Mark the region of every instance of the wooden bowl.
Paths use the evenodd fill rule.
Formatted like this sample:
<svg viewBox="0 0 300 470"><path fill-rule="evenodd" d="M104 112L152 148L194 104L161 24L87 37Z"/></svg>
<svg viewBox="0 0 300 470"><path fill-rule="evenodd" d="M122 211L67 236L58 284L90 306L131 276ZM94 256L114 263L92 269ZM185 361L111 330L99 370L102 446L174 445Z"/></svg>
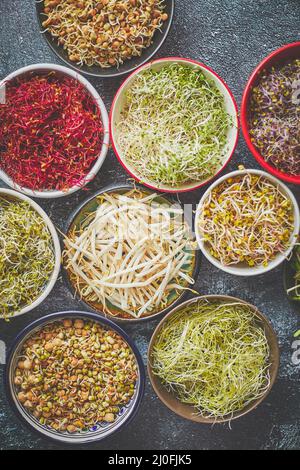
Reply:
<svg viewBox="0 0 300 470"><path fill-rule="evenodd" d="M171 411L184 418L198 423L209 424L222 423L236 419L245 415L256 408L267 396L271 390L276 379L279 367L280 359L280 355L277 336L267 318L252 305L244 301L231 296L219 295L208 295L194 298L183 303L170 311L158 325L154 332L150 341L148 352L148 374L153 388L159 398ZM220 418L205 417L198 414L194 406L180 402L175 393L168 391L158 376L153 373L152 358L153 348L159 333L167 320L174 314L187 306L197 303L201 300L226 302L231 301L237 301L251 307L255 315L264 328L269 345L270 351L270 365L269 369L270 377L270 383L268 388L262 396L248 405L243 409L227 416Z"/></svg>

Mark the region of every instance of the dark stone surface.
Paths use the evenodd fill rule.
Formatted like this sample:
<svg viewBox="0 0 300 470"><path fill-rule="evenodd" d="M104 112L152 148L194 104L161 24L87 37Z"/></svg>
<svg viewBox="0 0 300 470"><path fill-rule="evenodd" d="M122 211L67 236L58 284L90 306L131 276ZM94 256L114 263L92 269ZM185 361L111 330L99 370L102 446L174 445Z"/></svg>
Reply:
<svg viewBox="0 0 300 470"><path fill-rule="evenodd" d="M292 334L299 326L299 316L286 299L282 283L282 266L268 274L254 278L242 279L221 272L203 259L197 285L199 293L231 294L250 301L269 317L279 337L282 357L279 378L267 400L255 411L245 417L233 422L230 429L228 425L217 425L212 427L190 423L174 415L157 399L148 382L144 400L137 417L129 426L118 434L95 446L99 449L251 449L295 449L300 447L299 366L292 365ZM299 40L300 0L279 0L275 1L259 0L185 0L176 2L175 20L169 37L159 53L159 57L176 55L201 60L210 66L226 80L240 104L242 92L251 71L264 56L283 44ZM36 21L34 0L0 0L0 78L25 65L41 62L58 62L40 35ZM127 177L111 150L99 175L86 191L81 191L72 196L51 202L39 201L58 227L62 227L63 221L74 208L90 194L109 183L126 181ZM51 449L57 446L33 435L18 422L6 401L1 378L0 389L0 449ZM0 337L8 346L19 330L32 320L51 312L80 307L60 278L50 296L37 310L7 323L1 322ZM148 341L157 322L151 321L142 325L126 327L127 332L133 336L145 359ZM235 169L242 162L249 167L257 167L240 134L238 147L232 160L226 171ZM108 109L115 93L122 80L90 80L104 99ZM204 191L198 190L180 197L183 202L196 203ZM299 199L299 189L291 187Z"/></svg>

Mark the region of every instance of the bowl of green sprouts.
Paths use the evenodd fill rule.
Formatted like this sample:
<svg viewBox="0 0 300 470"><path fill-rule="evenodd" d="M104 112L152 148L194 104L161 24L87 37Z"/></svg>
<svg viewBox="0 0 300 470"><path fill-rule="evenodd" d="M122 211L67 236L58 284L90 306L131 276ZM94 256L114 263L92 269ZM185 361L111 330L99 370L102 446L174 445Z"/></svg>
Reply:
<svg viewBox="0 0 300 470"><path fill-rule="evenodd" d="M49 217L39 205L28 197L13 190L1 188L0 193L0 305L0 318L7 320L12 317L27 313L42 303L53 289L59 273L61 253L59 239L55 228Z"/></svg>
<svg viewBox="0 0 300 470"><path fill-rule="evenodd" d="M211 295L194 298L183 303L165 316L156 329L151 339L148 352L148 371L151 383L157 395L168 408L182 417L196 422L209 424L226 422L240 417L254 409L266 398L276 380L279 364L279 349L276 335L267 318L252 305L242 300L227 296Z"/></svg>
<svg viewBox="0 0 300 470"><path fill-rule="evenodd" d="M215 72L205 65L189 59L175 58L166 58L153 61L141 67L126 80L119 89L114 99L110 115L110 132L114 151L120 162L128 173L139 182L153 189L166 192L181 192L193 190L207 183L223 169L233 154L238 138L238 118L236 102L228 86Z"/></svg>
<svg viewBox="0 0 300 470"><path fill-rule="evenodd" d="M288 298L293 302L300 307L300 243L297 243L295 246L291 256L286 261L284 271L284 285Z"/></svg>

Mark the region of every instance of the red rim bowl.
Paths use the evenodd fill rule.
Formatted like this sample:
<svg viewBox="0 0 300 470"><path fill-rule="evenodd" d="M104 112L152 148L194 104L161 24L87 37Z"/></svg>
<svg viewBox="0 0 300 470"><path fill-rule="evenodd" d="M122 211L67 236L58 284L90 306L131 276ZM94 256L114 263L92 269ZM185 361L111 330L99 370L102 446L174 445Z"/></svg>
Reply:
<svg viewBox="0 0 300 470"><path fill-rule="evenodd" d="M242 131L248 147L251 152L260 165L270 173L278 178L290 183L296 184L300 185L300 176L290 175L278 170L273 166L266 162L251 141L249 132L248 121L249 112L248 109L253 87L255 87L259 79L260 73L264 70L276 65L279 65L293 59L300 58L300 41L288 44L274 51L263 60L256 68L251 75L245 88L242 99L241 110L241 123Z"/></svg>
<svg viewBox="0 0 300 470"><path fill-rule="evenodd" d="M109 116L110 132L111 141L114 152L120 163L129 175L141 184L153 190L170 193L188 192L199 188L208 183L221 173L229 162L235 150L238 140L239 127L238 114L238 108L234 97L230 89L223 79L210 68L204 64L195 60L177 57L167 57L165 58L157 59L149 62L136 70L124 81L118 90L114 98ZM168 62L183 62L188 65L193 66L197 66L204 70L215 82L224 96L227 111L229 112L233 119L233 125L229 132L229 149L221 167L211 178L191 183L176 187L171 187L167 185L156 186L153 181L144 179L138 173L126 160L122 155L117 143L115 128L119 117L121 113L120 109L125 101L124 96L126 90L130 85L135 76L142 71L148 68L160 66L159 64Z"/></svg>

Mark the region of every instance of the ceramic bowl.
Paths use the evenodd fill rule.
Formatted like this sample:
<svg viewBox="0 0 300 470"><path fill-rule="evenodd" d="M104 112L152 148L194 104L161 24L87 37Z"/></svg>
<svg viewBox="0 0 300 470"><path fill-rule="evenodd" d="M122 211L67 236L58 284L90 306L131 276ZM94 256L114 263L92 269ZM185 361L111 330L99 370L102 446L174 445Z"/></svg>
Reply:
<svg viewBox="0 0 300 470"><path fill-rule="evenodd" d="M273 269L282 263L290 254L296 241L300 226L300 217L298 204L293 194L287 186L279 180L273 176L260 170L250 169L245 169L229 173L221 177L212 184L204 194L201 199L197 208L195 220L195 231L198 244L205 257L216 267L227 273L242 276L252 276L265 273ZM262 176L268 181L279 188L283 195L287 196L292 203L294 216L294 228L291 234L289 248L283 253L278 253L275 258L270 261L267 266L258 265L260 266L249 267L245 262L234 265L225 266L220 261L210 254L207 243L205 243L199 229L199 217L206 200L212 190L228 179L236 176L250 174Z"/></svg>
<svg viewBox="0 0 300 470"><path fill-rule="evenodd" d="M158 185L137 172L134 166L127 161L118 143L118 125L121 119L122 113L126 105L126 95L132 84L138 75L150 69L159 70L167 65L176 64L182 64L191 68L200 70L209 78L214 81L217 87L224 97L225 106L228 113L232 119L232 125L228 132L228 143L223 162L219 169L213 177L220 173L225 167L231 158L235 149L238 138L238 112L236 103L231 91L224 81L211 69L202 63L188 59L172 57L153 60L137 70L125 80L115 95L110 114L110 130L111 140L115 154L124 168L135 180L152 189L158 191L173 193L190 191L198 188L209 182L213 178L208 178L201 181L187 183L177 187L164 184Z"/></svg>
<svg viewBox="0 0 300 470"><path fill-rule="evenodd" d="M148 372L153 389L159 398L171 411L188 420L203 424L209 424L222 423L236 419L245 415L256 408L260 403L266 399L273 386L277 376L280 360L280 355L277 337L271 325L265 316L261 313L252 305L242 300L233 297L220 295L209 295L195 298L187 301L178 306L168 313L158 325L154 332L150 341L148 352ZM168 390L157 375L154 374L152 360L153 348L156 342L158 336L165 323L176 313L189 306L194 305L203 300L210 302L216 301L221 303L234 302L239 302L244 304L250 306L257 319L258 323L263 327L269 344L270 351L270 355L269 359L270 363L269 369L270 381L268 388L260 398L250 403L242 410L236 412L232 415L219 418L206 417L198 414L194 406L180 402L175 393Z"/></svg>
<svg viewBox="0 0 300 470"><path fill-rule="evenodd" d="M123 194L134 189L133 185L127 185L119 186L113 185L105 188L95 194L87 200L82 203L68 219L65 232L67 235L75 229L79 228L82 222L88 215L96 210L99 204L97 197L104 193L113 194ZM165 313L185 298L188 292L183 290L179 293L174 290L170 292L167 306L157 311L145 313L138 319L132 317L113 305L109 301L107 304L112 313L106 312L106 316L114 320L128 323L145 321L156 318ZM190 263L184 266L188 274L194 279L196 279L199 271L199 250L193 250L191 253ZM81 302L96 311L103 316L103 304L95 302L88 302L82 299ZM64 267L65 278L72 293L76 296L76 290L72 279L68 270ZM170 206L176 202L169 199L162 195L158 194L154 201L163 204ZM141 187L135 186L140 191L146 195L152 194L152 191ZM185 287L188 287L187 282Z"/></svg>
<svg viewBox="0 0 300 470"><path fill-rule="evenodd" d="M8 355L5 373L5 382L6 390L9 401L20 420L42 436L64 444L85 444L99 441L113 434L121 429L132 420L136 413L141 402L144 393L145 379L145 374L144 367L141 356L133 341L130 338L122 329L109 320L92 313L77 311L68 311L51 314L44 317L31 323L22 330L15 340ZM13 381L14 377L14 372L18 359L19 354L25 341L42 328L56 321L69 318L88 320L98 323L103 327L114 331L119 334L122 338L129 346L135 355L138 371L138 377L135 389L135 393L129 403L121 408L117 418L114 423L96 423L95 426L87 431L75 433L63 432L56 431L48 426L40 424L38 420L22 406L18 399Z"/></svg>
<svg viewBox="0 0 300 470"><path fill-rule="evenodd" d="M57 280L59 274L61 261L61 252L59 239L55 228L52 222L48 216L40 206L35 202L26 196L10 189L0 188L0 197L4 198L8 200L17 201L27 201L30 205L41 217L51 233L54 250L55 258L55 263L53 271L51 276L48 282L40 296L31 304L24 307L19 312L14 314L14 317L24 314L29 312L40 305L48 296L52 290Z"/></svg>
<svg viewBox="0 0 300 470"><path fill-rule="evenodd" d="M32 190L26 187L22 187L14 182L4 171L0 169L0 178L8 185L14 189L23 193L31 197L39 198L52 199L67 196L81 189L95 177L104 162L108 150L109 140L109 127L108 114L103 101L94 87L81 75L66 67L54 64L34 64L17 70L9 75L3 80L0 83L0 92L5 89L5 83L22 76L33 74L42 74L53 71L58 75L66 75L76 80L82 84L90 95L91 95L99 108L101 116L103 128L103 142L101 151L97 159L84 179L80 184L72 187L65 191L57 190Z"/></svg>
<svg viewBox="0 0 300 470"><path fill-rule="evenodd" d="M48 45L58 58L64 62L69 67L71 67L78 72L87 75L100 78L109 78L121 76L130 73L143 64L151 59L159 50L165 41L167 37L171 27L173 19L175 6L175 0L165 0L165 11L168 15L168 19L164 23L160 31L156 31L154 35L152 44L147 48L145 49L140 57L134 57L131 59L126 61L118 67L103 68L96 66L78 65L70 60L67 53L62 46L58 44L56 39L52 37L49 32L43 32L45 28L41 25L45 19L45 15L43 15L44 4L43 0L36 0L36 7L37 17L41 33Z"/></svg>

